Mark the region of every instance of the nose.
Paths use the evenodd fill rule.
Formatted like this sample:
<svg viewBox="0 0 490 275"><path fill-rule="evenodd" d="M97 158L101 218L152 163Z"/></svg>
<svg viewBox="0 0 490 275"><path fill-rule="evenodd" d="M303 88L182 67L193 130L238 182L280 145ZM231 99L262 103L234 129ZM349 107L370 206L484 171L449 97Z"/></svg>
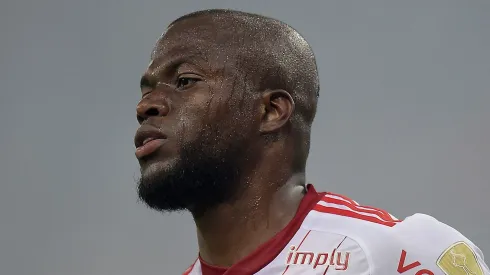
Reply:
<svg viewBox="0 0 490 275"><path fill-rule="evenodd" d="M136 110L137 115L137 119L140 124L146 120L151 117L161 116L165 116L168 114L169 108L167 104L165 99L161 96L153 94L146 97L141 100L138 104ZM160 98L155 98L158 96Z"/></svg>

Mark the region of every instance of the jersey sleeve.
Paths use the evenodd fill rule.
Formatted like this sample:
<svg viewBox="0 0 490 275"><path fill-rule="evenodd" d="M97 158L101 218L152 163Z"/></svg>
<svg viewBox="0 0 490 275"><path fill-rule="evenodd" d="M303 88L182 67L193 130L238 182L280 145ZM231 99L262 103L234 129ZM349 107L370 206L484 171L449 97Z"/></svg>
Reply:
<svg viewBox="0 0 490 275"><path fill-rule="evenodd" d="M390 245L390 255L386 258L397 256L389 263L375 263L378 268L378 274L434 275L490 275L490 271L488 267L485 263L483 253L478 247L462 234L453 228L441 222L430 216L422 214L416 214L409 217L399 224L394 229L394 234L391 239L396 245ZM398 260L393 263L394 259Z"/></svg>

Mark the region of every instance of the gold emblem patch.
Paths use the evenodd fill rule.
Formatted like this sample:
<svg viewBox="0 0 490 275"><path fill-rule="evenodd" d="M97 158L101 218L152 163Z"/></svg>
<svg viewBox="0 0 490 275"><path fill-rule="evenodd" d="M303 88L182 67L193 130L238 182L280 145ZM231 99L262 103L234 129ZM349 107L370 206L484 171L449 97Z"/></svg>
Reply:
<svg viewBox="0 0 490 275"><path fill-rule="evenodd" d="M450 247L444 251L437 261L437 265L443 270L446 275L483 275L482 269L473 250L464 242L459 242L454 244Z"/></svg>

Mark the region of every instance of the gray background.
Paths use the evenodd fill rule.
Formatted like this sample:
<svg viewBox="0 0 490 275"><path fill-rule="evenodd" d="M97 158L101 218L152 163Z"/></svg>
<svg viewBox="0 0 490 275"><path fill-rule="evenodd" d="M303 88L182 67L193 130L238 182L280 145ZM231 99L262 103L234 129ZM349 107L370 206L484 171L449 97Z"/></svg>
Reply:
<svg viewBox="0 0 490 275"><path fill-rule="evenodd" d="M321 78L321 99L314 130L307 177L320 189L346 194L365 204L385 208L400 218L416 212L428 213L460 230L490 255L490 214L488 198L490 191L490 90L490 1L284 1L234 1L92 0L78 1L56 0L6 0L0 6L0 275L32 275L179 274L195 259L197 250L193 222L188 214L162 215L147 209L137 201L135 190L138 166L133 154L132 136L137 127L134 109L139 97L139 77L146 67L153 44L170 21L186 13L203 8L231 8L260 13L286 21L297 29L309 40L317 55Z"/></svg>

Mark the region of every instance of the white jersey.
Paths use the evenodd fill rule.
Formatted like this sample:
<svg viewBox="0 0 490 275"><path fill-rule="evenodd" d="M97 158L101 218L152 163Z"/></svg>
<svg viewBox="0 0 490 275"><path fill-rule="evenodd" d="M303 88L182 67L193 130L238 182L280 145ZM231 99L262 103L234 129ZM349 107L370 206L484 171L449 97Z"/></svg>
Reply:
<svg viewBox="0 0 490 275"><path fill-rule="evenodd" d="M307 194L303 200L296 216L283 231L243 260L228 269L211 267L199 259L183 274L188 275L245 275L249 274L264 275L318 275L323 274L366 275L490 275L490 270L484 262L483 254L477 246L456 230L428 215L416 214L400 221L385 211L370 207L362 206L347 197L331 193L317 193L310 184Z"/></svg>

